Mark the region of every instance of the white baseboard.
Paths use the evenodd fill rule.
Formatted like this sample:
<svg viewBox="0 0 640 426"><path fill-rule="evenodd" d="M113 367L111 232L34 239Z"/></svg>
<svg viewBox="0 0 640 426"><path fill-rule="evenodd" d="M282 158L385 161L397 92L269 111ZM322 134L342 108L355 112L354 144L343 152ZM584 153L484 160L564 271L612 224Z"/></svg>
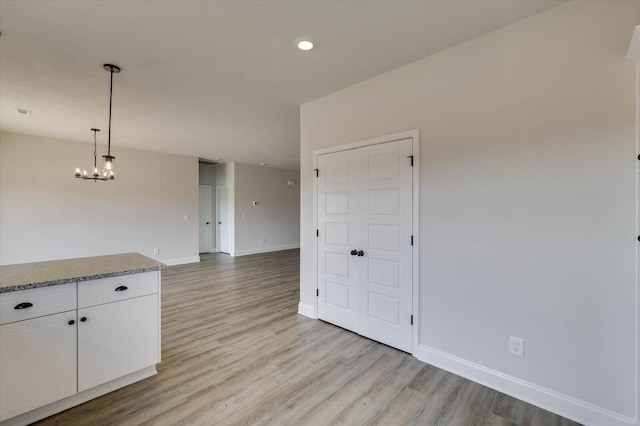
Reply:
<svg viewBox="0 0 640 426"><path fill-rule="evenodd" d="M317 318L314 311L314 307L311 305L300 303L298 305L298 314L300 314L308 317L313 319L317 319Z"/></svg>
<svg viewBox="0 0 640 426"><path fill-rule="evenodd" d="M589 426L625 426L638 425L634 419L560 393L519 379L424 345L420 345L416 356L419 360L486 386L567 418Z"/></svg>
<svg viewBox="0 0 640 426"><path fill-rule="evenodd" d="M236 251L231 255L236 257L241 256L256 254L271 252L292 249L298 248L300 247L299 243L295 243L297 244L292 244L279 246L263 247L241 250Z"/></svg>
<svg viewBox="0 0 640 426"><path fill-rule="evenodd" d="M179 265L183 264L196 263L200 262L200 257L198 256L194 256L196 257L179 258L175 259L163 260L161 262L168 266L172 266Z"/></svg>

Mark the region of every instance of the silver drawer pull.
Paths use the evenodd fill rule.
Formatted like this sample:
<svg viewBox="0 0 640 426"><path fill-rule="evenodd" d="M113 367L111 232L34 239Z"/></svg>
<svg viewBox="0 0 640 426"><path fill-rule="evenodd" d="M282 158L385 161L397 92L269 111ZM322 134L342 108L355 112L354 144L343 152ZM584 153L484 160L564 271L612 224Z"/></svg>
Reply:
<svg viewBox="0 0 640 426"><path fill-rule="evenodd" d="M33 306L33 304L29 302L24 302L15 306L14 309L19 310L28 308Z"/></svg>
<svg viewBox="0 0 640 426"><path fill-rule="evenodd" d="M128 287L126 286L120 286L116 288L115 291L123 291L128 290Z"/></svg>

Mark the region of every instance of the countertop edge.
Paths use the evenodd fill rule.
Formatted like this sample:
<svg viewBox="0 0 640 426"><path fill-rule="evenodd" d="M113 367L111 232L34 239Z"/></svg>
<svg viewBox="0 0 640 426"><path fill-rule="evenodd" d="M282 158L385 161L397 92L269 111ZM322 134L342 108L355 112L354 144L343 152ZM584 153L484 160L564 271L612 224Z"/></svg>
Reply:
<svg viewBox="0 0 640 426"><path fill-rule="evenodd" d="M119 271L89 275L73 277L55 280L45 281L4 287L0 287L0 293L5 293L23 290L46 287L76 282L81 282L118 276L162 270L166 265L156 266L141 268L137 268Z"/></svg>

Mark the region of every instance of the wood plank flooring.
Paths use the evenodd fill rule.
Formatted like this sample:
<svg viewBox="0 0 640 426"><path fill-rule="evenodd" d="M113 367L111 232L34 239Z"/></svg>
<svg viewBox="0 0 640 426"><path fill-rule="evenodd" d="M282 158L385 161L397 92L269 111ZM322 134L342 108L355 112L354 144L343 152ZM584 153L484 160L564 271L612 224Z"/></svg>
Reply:
<svg viewBox="0 0 640 426"><path fill-rule="evenodd" d="M576 423L419 361L410 355L317 320L311 320L296 313L299 296L299 250L288 251L234 258L222 254L204 255L201 263L170 267L163 271L162 293L162 359L157 375L43 420L40 425L390 425L572 425Z"/></svg>

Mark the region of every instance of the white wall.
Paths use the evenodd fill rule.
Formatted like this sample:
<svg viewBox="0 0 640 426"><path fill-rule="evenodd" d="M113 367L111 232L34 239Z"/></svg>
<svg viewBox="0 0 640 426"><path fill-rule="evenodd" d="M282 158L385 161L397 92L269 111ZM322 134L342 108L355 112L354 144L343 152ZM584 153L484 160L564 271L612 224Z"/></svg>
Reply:
<svg viewBox="0 0 640 426"><path fill-rule="evenodd" d="M631 34L640 17L640 1L573 1L479 38L301 106L301 312L314 305L315 283L312 274L312 154L315 150L415 128L421 130L420 223L420 352L418 356L484 382L588 424L622 424L635 422L635 323L635 161L634 64L624 58ZM509 335L525 338L525 358L507 354Z"/></svg>
<svg viewBox="0 0 640 426"><path fill-rule="evenodd" d="M216 202L215 198L216 184L216 165L210 164L205 164L201 163L199 166L199 185L207 185L211 186L211 211L212 219L210 229L211 237L210 235L211 246L210 250L213 252L217 251L216 246L216 222L215 218L216 212Z"/></svg>
<svg viewBox="0 0 640 426"><path fill-rule="evenodd" d="M74 167L89 168L92 164L93 145L11 133L0 133L0 264L9 264L129 252L137 252L170 264L198 261L198 158L132 150L114 146L111 151L116 157L116 180L109 182L82 181L73 177ZM152 254L155 248L161 249L158 256ZM190 215L191 220L185 222L184 215Z"/></svg>
<svg viewBox="0 0 640 426"><path fill-rule="evenodd" d="M294 248L299 247L300 218L300 202L299 171L235 163L234 184L235 228L235 246L234 255L240 255ZM286 183L290 180L295 180L295 185L291 186ZM259 201L258 205L253 205L253 201Z"/></svg>

